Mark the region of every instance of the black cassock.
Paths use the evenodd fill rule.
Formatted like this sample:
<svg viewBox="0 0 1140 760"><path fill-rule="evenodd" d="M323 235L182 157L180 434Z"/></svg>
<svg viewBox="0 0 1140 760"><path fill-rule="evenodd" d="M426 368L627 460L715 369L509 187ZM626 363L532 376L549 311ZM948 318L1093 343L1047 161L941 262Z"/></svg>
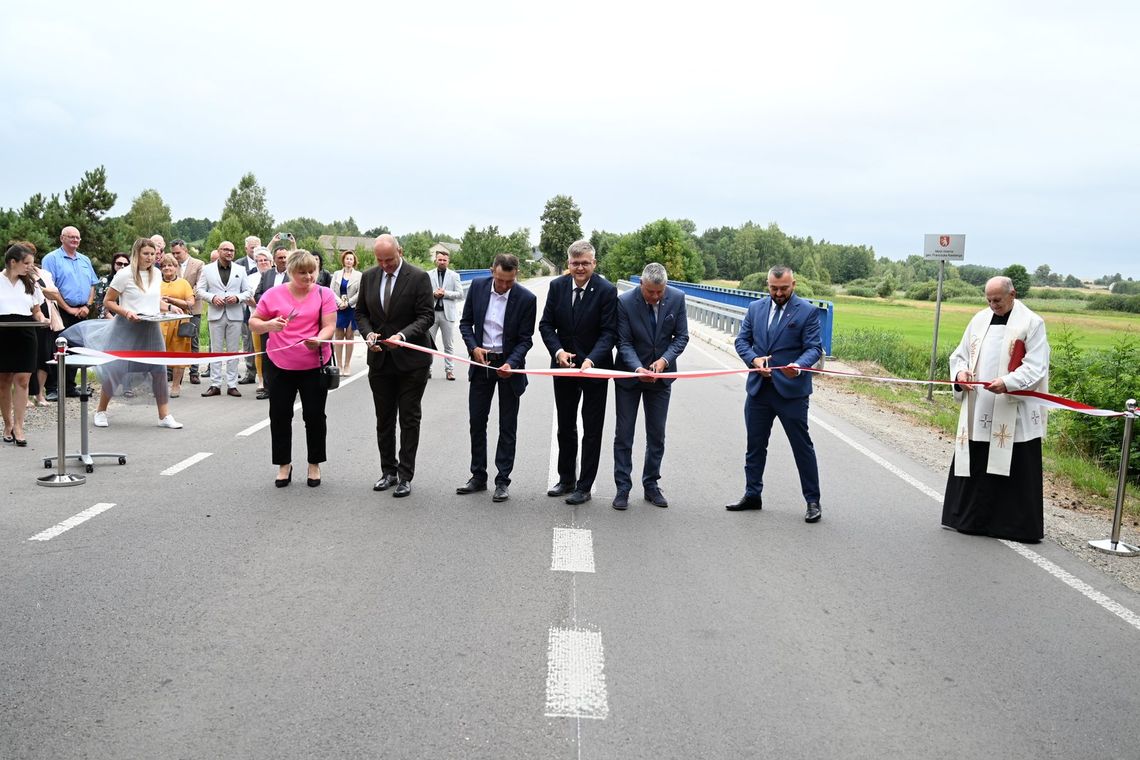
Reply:
<svg viewBox="0 0 1140 760"><path fill-rule="evenodd" d="M1042 440L1037 438L1013 445L1009 476L986 474L990 443L970 440L970 477L955 477L952 461L943 503L942 524L963 533L983 535L1022 542L1039 542L1043 537L1043 502Z"/></svg>

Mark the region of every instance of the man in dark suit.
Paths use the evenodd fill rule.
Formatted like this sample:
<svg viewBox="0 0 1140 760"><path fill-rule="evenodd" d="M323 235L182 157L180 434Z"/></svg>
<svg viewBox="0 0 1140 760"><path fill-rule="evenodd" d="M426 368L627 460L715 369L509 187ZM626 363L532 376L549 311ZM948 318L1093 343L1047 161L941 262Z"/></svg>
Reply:
<svg viewBox="0 0 1140 760"><path fill-rule="evenodd" d="M525 367L525 358L532 345L536 316L536 296L516 281L519 263L513 254L498 254L493 263L490 276L472 281L458 328L472 360L488 368L469 367L469 412L471 443L471 477L466 484L456 489L457 495L487 490L487 424L493 396L497 387L499 394L499 433L495 459L497 471L492 502L502 502L509 498L510 475L513 469L516 446L517 419L520 399L528 384L526 375L511 372Z"/></svg>
<svg viewBox="0 0 1140 760"><path fill-rule="evenodd" d="M291 251L295 249L295 243L292 249L288 246L289 241L281 241L275 240L271 242L274 266L261 275L254 297L254 305L259 302L264 293L272 287L290 281L286 267L286 262Z"/></svg>
<svg viewBox="0 0 1140 760"><path fill-rule="evenodd" d="M805 522L814 523L821 518L820 493L817 461L808 429L809 397L812 391L812 375L797 368L813 366L822 356L821 330L818 309L794 294L795 280L791 268L779 266L770 269L767 279L769 297L756 300L750 305L735 344L737 353L748 367L759 369L747 376L745 412L747 447L745 467L746 487L744 497L725 508L731 511L762 509L763 471L773 419L779 418L791 445L799 474L802 493L807 504ZM775 372L770 367L784 367Z"/></svg>
<svg viewBox="0 0 1140 760"><path fill-rule="evenodd" d="M578 240L568 247L569 274L558 277L551 282L539 328L542 338L552 357L551 367L612 369L617 329L617 291L614 285L595 273L595 250L587 240ZM577 505L589 501L599 462L608 388L608 380L583 377L555 377L553 383L557 415L558 471L559 481L548 490L548 496L566 496L566 504ZM581 471L576 475L578 448L577 418L580 401L583 427Z"/></svg>
<svg viewBox="0 0 1140 760"><path fill-rule="evenodd" d="M642 476L644 498L659 507L668 507L668 502L659 486L661 464L664 452L666 423L673 379L653 378L647 373L677 372L676 359L684 350L689 340L684 293L667 285L666 269L660 263L650 263L643 269L639 286L621 295L618 300L618 336L616 369L647 375L639 379L615 378L616 429L614 443L614 473L616 493L611 506L624 511L628 506L628 496L631 489L632 450L639 405L643 403L645 411L646 448Z"/></svg>
<svg viewBox="0 0 1140 760"><path fill-rule="evenodd" d="M427 382L432 359L430 354L383 343L390 338L397 338L407 343L434 348L427 331L434 322L434 302L430 280L426 272L403 259L402 249L394 236L385 233L377 238L374 247L377 266L363 272L356 310L357 325L370 345L367 360L377 422L377 438L382 470L381 477L374 483L373 490L382 491L392 488L394 498L410 495L418 446L421 414L421 401ZM397 458L396 434L397 421L400 429L400 444Z"/></svg>

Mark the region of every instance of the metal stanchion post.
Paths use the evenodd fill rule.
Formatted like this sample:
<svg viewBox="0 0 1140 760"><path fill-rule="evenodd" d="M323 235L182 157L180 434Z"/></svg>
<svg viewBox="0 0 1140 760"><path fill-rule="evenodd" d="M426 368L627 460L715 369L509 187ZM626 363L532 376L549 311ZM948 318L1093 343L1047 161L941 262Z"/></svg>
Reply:
<svg viewBox="0 0 1140 760"><path fill-rule="evenodd" d="M58 464L56 474L43 476L37 479L37 485L49 487L61 487L85 484L85 476L75 475L66 472L66 448L65 441L66 419L66 395L64 391L66 387L66 363L65 358L67 347L67 340L61 337L56 340L56 362L58 398L57 429Z"/></svg>
<svg viewBox="0 0 1140 760"><path fill-rule="evenodd" d="M1124 435L1122 446L1115 506L1111 535L1110 539L1089 541L1089 545L1098 551L1119 556L1140 556L1140 548L1120 541L1123 507L1131 444L1133 421L1136 415L1137 403L1135 399L1129 399L1126 403L1126 412L1124 416Z"/></svg>

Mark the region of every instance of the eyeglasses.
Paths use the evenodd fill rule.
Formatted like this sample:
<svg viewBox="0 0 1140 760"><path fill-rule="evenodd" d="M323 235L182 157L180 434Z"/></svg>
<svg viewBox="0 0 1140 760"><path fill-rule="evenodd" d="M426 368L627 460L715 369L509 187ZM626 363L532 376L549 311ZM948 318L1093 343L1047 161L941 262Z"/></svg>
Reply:
<svg viewBox="0 0 1140 760"><path fill-rule="evenodd" d="M113 262L113 267L120 268L128 265L129 262L121 260Z"/></svg>
<svg viewBox="0 0 1140 760"><path fill-rule="evenodd" d="M235 248L221 248L220 251L231 252L235 252Z"/></svg>
<svg viewBox="0 0 1140 760"><path fill-rule="evenodd" d="M583 261L570 261L568 264L569 267L586 267L594 265L596 262L592 260L587 260Z"/></svg>

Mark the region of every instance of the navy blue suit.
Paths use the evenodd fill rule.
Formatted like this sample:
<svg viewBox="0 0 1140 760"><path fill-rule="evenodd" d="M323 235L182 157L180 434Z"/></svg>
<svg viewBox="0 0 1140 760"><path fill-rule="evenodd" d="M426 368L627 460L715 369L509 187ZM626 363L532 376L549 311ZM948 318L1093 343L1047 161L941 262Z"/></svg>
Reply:
<svg viewBox="0 0 1140 760"><path fill-rule="evenodd" d="M473 479L485 483L487 479L487 451L486 430L492 399L497 387L499 391L499 432L495 461L497 470L496 485L509 486L516 450L518 409L521 396L529 383L525 374L513 374L506 378L499 377L496 371L472 366L469 370L469 412L471 443L471 472ZM535 294L516 283L509 291L504 318L501 354L489 358L489 366L496 368L506 364L513 369L524 369L526 355L532 346L537 311ZM493 279L488 277L472 281L468 292L459 326L460 333L470 355L477 348L484 348L484 323L489 303Z"/></svg>
<svg viewBox="0 0 1140 760"><path fill-rule="evenodd" d="M574 354L573 365L579 368L588 357L598 369L612 369L617 330L617 288L599 275L595 273L586 284L581 301L576 309L572 305L574 282L572 275L563 275L551 281L539 328L542 338L552 357L551 367L559 367L555 358L559 350ZM598 469L609 381L603 379L555 377L552 382L557 412L558 470L560 483L586 493L590 492ZM580 400L583 427L581 471L576 475L578 448L577 419Z"/></svg>
<svg viewBox="0 0 1140 760"><path fill-rule="evenodd" d="M762 490L768 442L774 418L779 418L791 445L799 474L802 492L806 502L818 502L820 498L818 468L814 449L808 430L809 397L812 391L812 373L803 372L794 377L787 377L780 371L773 371L771 378L764 378L758 373L749 374L746 386L745 418L747 435L747 449L745 467L746 497L760 497ZM750 305L735 343L736 351L747 366L752 367L754 358L769 356L769 367L796 364L802 367L813 366L822 356L821 327L817 308L794 294L785 305L778 324L768 325L773 300L769 296L759 299Z"/></svg>
<svg viewBox="0 0 1140 760"><path fill-rule="evenodd" d="M677 372L676 359L683 352L689 340L684 293L667 285L655 318L652 307L644 299L639 286L618 297L618 335L616 369L627 371L647 368L659 359L666 360L666 372ZM632 452L639 402L645 406L646 450L641 483L646 490L657 489L665 444L665 430L673 379L658 379L651 383L633 379L615 379L616 429L614 443L614 475L618 495L628 495L631 488Z"/></svg>

